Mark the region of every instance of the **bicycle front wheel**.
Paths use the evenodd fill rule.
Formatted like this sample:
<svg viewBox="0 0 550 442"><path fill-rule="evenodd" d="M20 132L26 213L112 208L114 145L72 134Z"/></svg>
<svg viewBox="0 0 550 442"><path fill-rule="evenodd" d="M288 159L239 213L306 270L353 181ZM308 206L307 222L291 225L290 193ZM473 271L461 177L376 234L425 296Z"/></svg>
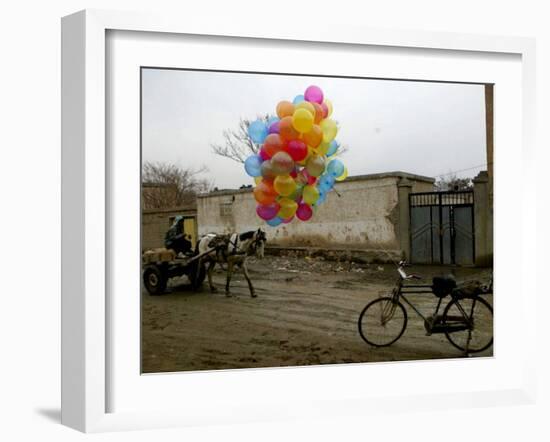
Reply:
<svg viewBox="0 0 550 442"><path fill-rule="evenodd" d="M358 324L359 332L363 340L370 345L377 347L383 347L391 345L401 337L405 330L407 323L407 314L405 308L399 301L395 301L392 297L383 297L375 300L366 305L359 317Z"/></svg>
<svg viewBox="0 0 550 442"><path fill-rule="evenodd" d="M454 299L446 306L443 316L443 323L448 329L445 334L450 343L457 348L462 351L473 353L484 351L492 345L493 341L493 310L489 303L479 296L472 296L459 299Z"/></svg>

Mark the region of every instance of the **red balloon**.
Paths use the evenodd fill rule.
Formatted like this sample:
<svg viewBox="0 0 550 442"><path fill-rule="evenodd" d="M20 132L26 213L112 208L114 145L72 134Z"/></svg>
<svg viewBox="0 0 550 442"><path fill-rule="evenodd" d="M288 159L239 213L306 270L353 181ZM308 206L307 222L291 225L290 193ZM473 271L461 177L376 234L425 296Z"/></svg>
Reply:
<svg viewBox="0 0 550 442"><path fill-rule="evenodd" d="M259 150L258 154L263 161L265 161L269 159L270 158L264 148L263 147Z"/></svg>
<svg viewBox="0 0 550 442"><path fill-rule="evenodd" d="M302 221L306 221L310 219L312 217L313 213L312 209L311 208L308 204L304 203L300 203L297 209L296 213L296 217Z"/></svg>
<svg viewBox="0 0 550 442"><path fill-rule="evenodd" d="M306 158L308 152L307 145L303 142L299 140L290 140L287 145L287 151L294 161L301 161Z"/></svg>

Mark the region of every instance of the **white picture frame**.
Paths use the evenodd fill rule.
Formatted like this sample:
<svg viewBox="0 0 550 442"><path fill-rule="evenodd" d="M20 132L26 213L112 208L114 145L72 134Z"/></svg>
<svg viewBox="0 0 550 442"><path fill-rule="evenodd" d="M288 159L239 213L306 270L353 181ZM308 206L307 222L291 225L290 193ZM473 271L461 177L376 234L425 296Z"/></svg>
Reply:
<svg viewBox="0 0 550 442"><path fill-rule="evenodd" d="M110 197L109 193L106 121L108 114L106 94L106 34L110 31L138 31L168 34L228 37L292 42L335 43L342 45L368 45L382 48L429 49L472 52L481 57L486 53L511 54L521 57L522 91L521 156L527 168L534 155L535 57L534 40L525 38L364 29L334 26L329 35L314 29L281 24L219 23L196 19L183 23L179 18L122 12L87 10L63 18L62 25L62 331L62 423L85 432L192 425L225 422L244 422L302 417L367 414L371 412L468 407L474 400L479 407L506 403L533 403L535 394L535 359L534 344L527 343L521 356L522 375L508 385L487 390L404 395L390 389L387 395L377 397L376 401L366 396L332 396L324 400L317 398L306 403L255 410L254 403L239 403L240 416L210 414L200 409L192 415L184 409L109 412L108 395L111 387L108 374L111 355L107 337L111 314L107 297L109 256L106 246L110 240L108 225ZM520 194L522 205L521 256L524 263L534 243L534 232L528 230L529 219L534 219L536 193L523 190ZM527 267L523 266L521 282L521 306L534 305L536 298L533 280L527 278ZM535 325L520 317L526 337L534 336ZM271 374L264 370L255 382ZM357 373L363 367L356 364L353 369ZM331 372L344 369L331 366Z"/></svg>

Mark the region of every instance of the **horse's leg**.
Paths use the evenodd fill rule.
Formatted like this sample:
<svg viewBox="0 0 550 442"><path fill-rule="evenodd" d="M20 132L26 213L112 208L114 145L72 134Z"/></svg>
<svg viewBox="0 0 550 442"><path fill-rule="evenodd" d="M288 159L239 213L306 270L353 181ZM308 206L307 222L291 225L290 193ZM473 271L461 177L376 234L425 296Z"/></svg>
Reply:
<svg viewBox="0 0 550 442"><path fill-rule="evenodd" d="M226 296L230 297L231 296L230 291L230 283L234 267L234 261L232 257L228 257L227 262L227 275L225 292Z"/></svg>
<svg viewBox="0 0 550 442"><path fill-rule="evenodd" d="M212 280L212 276L213 270L216 264L216 260L212 259L210 261L209 259L209 264L207 272L209 287L210 287L210 291L213 293L217 291L216 287L213 284Z"/></svg>
<svg viewBox="0 0 550 442"><path fill-rule="evenodd" d="M255 293L255 291L250 278L249 275L247 266L246 262L246 258L245 258L242 263L243 272L248 284L251 296L252 298L257 297L257 295Z"/></svg>

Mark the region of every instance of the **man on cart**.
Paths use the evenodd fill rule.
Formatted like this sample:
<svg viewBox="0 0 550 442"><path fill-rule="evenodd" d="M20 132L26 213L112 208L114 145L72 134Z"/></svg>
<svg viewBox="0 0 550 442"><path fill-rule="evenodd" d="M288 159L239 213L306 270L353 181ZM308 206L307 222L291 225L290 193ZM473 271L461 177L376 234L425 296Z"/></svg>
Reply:
<svg viewBox="0 0 550 442"><path fill-rule="evenodd" d="M180 215L175 217L175 219L172 225L166 233L164 242L166 248L174 251L178 257L188 256L193 254L193 246L191 240L191 236L185 233L184 224L184 217Z"/></svg>

